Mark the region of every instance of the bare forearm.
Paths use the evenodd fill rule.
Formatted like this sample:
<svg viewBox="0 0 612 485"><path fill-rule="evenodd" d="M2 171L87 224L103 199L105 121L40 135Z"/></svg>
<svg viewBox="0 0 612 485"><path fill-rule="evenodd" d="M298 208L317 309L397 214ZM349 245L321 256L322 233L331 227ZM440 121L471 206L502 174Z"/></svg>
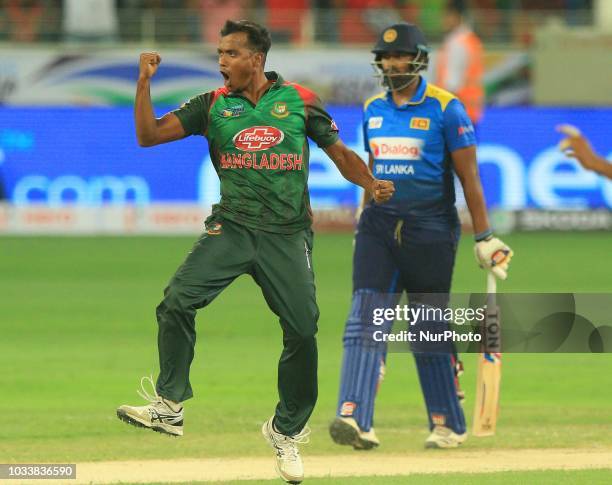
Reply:
<svg viewBox="0 0 612 485"><path fill-rule="evenodd" d="M367 203L371 200L373 196L370 190L366 189L364 189L360 206L359 207L359 212L363 211ZM373 171L373 167L374 161L371 154L369 154L368 167L371 173Z"/></svg>
<svg viewBox="0 0 612 485"><path fill-rule="evenodd" d="M157 123L151 100L150 91L150 79L140 78L137 83L137 87L135 99L135 108L134 112L137 138L138 142L141 146L150 146L156 141Z"/></svg>
<svg viewBox="0 0 612 485"><path fill-rule="evenodd" d="M602 157L595 155L596 158L594 164L594 171L601 175L602 175L612 180L612 165L609 161Z"/></svg>
<svg viewBox="0 0 612 485"><path fill-rule="evenodd" d="M335 160L336 164L343 177L351 182L364 188L364 201L368 201L371 196L369 192L375 179L367 166L359 156L354 152L350 150L347 150L341 160Z"/></svg>
<svg viewBox="0 0 612 485"><path fill-rule="evenodd" d="M383 203L387 201L392 197L395 190L394 185L391 181L375 179L367 165L363 161L356 153L346 147L341 140L337 140L335 143L323 149L326 153L334 162L345 179L364 188L365 192L370 192L376 203Z"/></svg>
<svg viewBox="0 0 612 485"><path fill-rule="evenodd" d="M490 230L485 200L479 174L476 158L476 145L470 145L463 148L457 149L451 153L455 171L459 178L462 185L467 205L471 215L473 228L475 235L477 235Z"/></svg>
<svg viewBox="0 0 612 485"><path fill-rule="evenodd" d="M472 219L473 230L476 235L490 229L486 205L482 188L479 178L472 178L462 181L466 202Z"/></svg>

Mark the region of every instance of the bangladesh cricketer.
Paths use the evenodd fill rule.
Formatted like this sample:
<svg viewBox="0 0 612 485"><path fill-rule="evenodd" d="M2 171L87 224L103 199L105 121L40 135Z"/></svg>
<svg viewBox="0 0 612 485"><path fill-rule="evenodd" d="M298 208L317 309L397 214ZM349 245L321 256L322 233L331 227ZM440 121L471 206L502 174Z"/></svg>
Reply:
<svg viewBox="0 0 612 485"><path fill-rule="evenodd" d="M428 66L428 48L424 35L414 24L400 23L389 27L382 32L373 50L375 59L373 63L386 91L365 102L363 124L365 148L369 153L370 167L377 176L394 182L397 190L392 200L382 206L371 201L371 193L366 195L355 239L352 304L343 337L344 349L337 414L329 429L334 442L360 449L370 449L380 444L373 427L374 404L377 388L384 371L387 349L386 341L376 338L375 333L390 332L393 321L373 322L374 311L395 306L401 294L407 291L410 305L445 309L447 304L460 228L455 202L453 171L458 175L463 188L475 231L475 253L478 264L504 279L512 253L503 242L493 236L488 220L476 159L476 143L473 126L461 102L452 94L428 83L420 74ZM466 439L465 418L458 399L453 360L454 348L452 344L436 348L417 341L412 347L426 406L430 433L425 446L436 448L455 447ZM449 323L423 320L409 323L417 336L421 329L443 328Z"/></svg>
<svg viewBox="0 0 612 485"><path fill-rule="evenodd" d="M183 402L193 396L188 373L194 355L196 310L207 305L238 276L249 273L261 288L266 302L280 320L284 346L278 369L279 401L274 415L262 427L263 435L276 452L278 472L285 481L298 484L304 476L297 444L306 440L309 430L305 427L317 399L317 347L315 337L319 312L316 302L313 266L311 255L313 246L312 219L307 186L308 172L308 137L315 141L333 160L344 177L373 194L377 204L389 200L394 192L393 182L376 180L362 160L338 138L338 129L314 93L297 84L285 81L277 72L264 72L266 56L271 44L269 32L257 23L242 20L225 22L218 47L219 68L224 80L224 87L195 97L176 110L156 120L150 97L150 80L160 66L161 58L157 52L142 53L135 103L135 119L138 142L145 147L181 139L190 135L202 135L207 138L213 164L221 182L221 199L205 223L205 231L170 281L157 311L160 372L152 395L143 388L141 395L150 402L144 406L121 406L117 411L119 418L131 424L173 435L183 435Z"/></svg>

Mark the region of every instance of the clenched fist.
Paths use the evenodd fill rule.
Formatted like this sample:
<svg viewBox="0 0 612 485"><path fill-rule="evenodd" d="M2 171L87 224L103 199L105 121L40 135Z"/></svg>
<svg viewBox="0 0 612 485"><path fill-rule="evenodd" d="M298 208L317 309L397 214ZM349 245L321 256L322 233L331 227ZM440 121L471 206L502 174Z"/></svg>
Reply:
<svg viewBox="0 0 612 485"><path fill-rule="evenodd" d="M394 185L392 181L382 180L375 179L372 185L371 192L375 202L379 203L388 201L392 196L395 191Z"/></svg>
<svg viewBox="0 0 612 485"><path fill-rule="evenodd" d="M140 53L139 69L139 78L150 79L154 75L158 68L161 61L161 57L158 52L151 52Z"/></svg>

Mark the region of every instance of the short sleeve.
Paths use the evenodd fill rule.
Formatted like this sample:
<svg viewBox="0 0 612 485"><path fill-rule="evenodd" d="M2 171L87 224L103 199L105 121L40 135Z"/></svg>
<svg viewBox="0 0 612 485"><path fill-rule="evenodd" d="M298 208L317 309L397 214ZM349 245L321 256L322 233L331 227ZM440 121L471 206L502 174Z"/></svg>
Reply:
<svg viewBox="0 0 612 485"><path fill-rule="evenodd" d="M314 96L308 100L307 99L305 108L306 112L306 135L310 138L321 148L325 148L337 142L339 138L338 133L338 128L331 116L327 113L318 97Z"/></svg>
<svg viewBox="0 0 612 485"><path fill-rule="evenodd" d="M445 140L448 148L450 152L476 144L476 140L474 128L462 103L457 99L453 99L448 104L444 113L444 132Z"/></svg>
<svg viewBox="0 0 612 485"><path fill-rule="evenodd" d="M366 112L364 110L362 122L363 138L364 148L367 153L371 153L370 152L369 140L367 127L368 125L368 121L366 116Z"/></svg>
<svg viewBox="0 0 612 485"><path fill-rule="evenodd" d="M187 135L204 135L207 130L210 92L206 94L202 94L192 98L177 109L171 112L178 118L182 125L184 130Z"/></svg>

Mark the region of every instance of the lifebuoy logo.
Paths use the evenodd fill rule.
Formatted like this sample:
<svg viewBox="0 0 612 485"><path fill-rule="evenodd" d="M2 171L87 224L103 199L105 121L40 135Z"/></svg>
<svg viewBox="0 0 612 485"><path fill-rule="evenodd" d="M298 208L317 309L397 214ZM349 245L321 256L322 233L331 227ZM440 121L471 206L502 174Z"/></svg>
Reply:
<svg viewBox="0 0 612 485"><path fill-rule="evenodd" d="M371 152L374 158L380 160L419 160L421 157L421 153L424 142L424 140L418 138L402 137L378 137L370 140L370 146Z"/></svg>
<svg viewBox="0 0 612 485"><path fill-rule="evenodd" d="M284 138L284 132L272 126L256 126L242 130L233 137L233 142L235 147L242 151L259 151L271 148L281 143Z"/></svg>

